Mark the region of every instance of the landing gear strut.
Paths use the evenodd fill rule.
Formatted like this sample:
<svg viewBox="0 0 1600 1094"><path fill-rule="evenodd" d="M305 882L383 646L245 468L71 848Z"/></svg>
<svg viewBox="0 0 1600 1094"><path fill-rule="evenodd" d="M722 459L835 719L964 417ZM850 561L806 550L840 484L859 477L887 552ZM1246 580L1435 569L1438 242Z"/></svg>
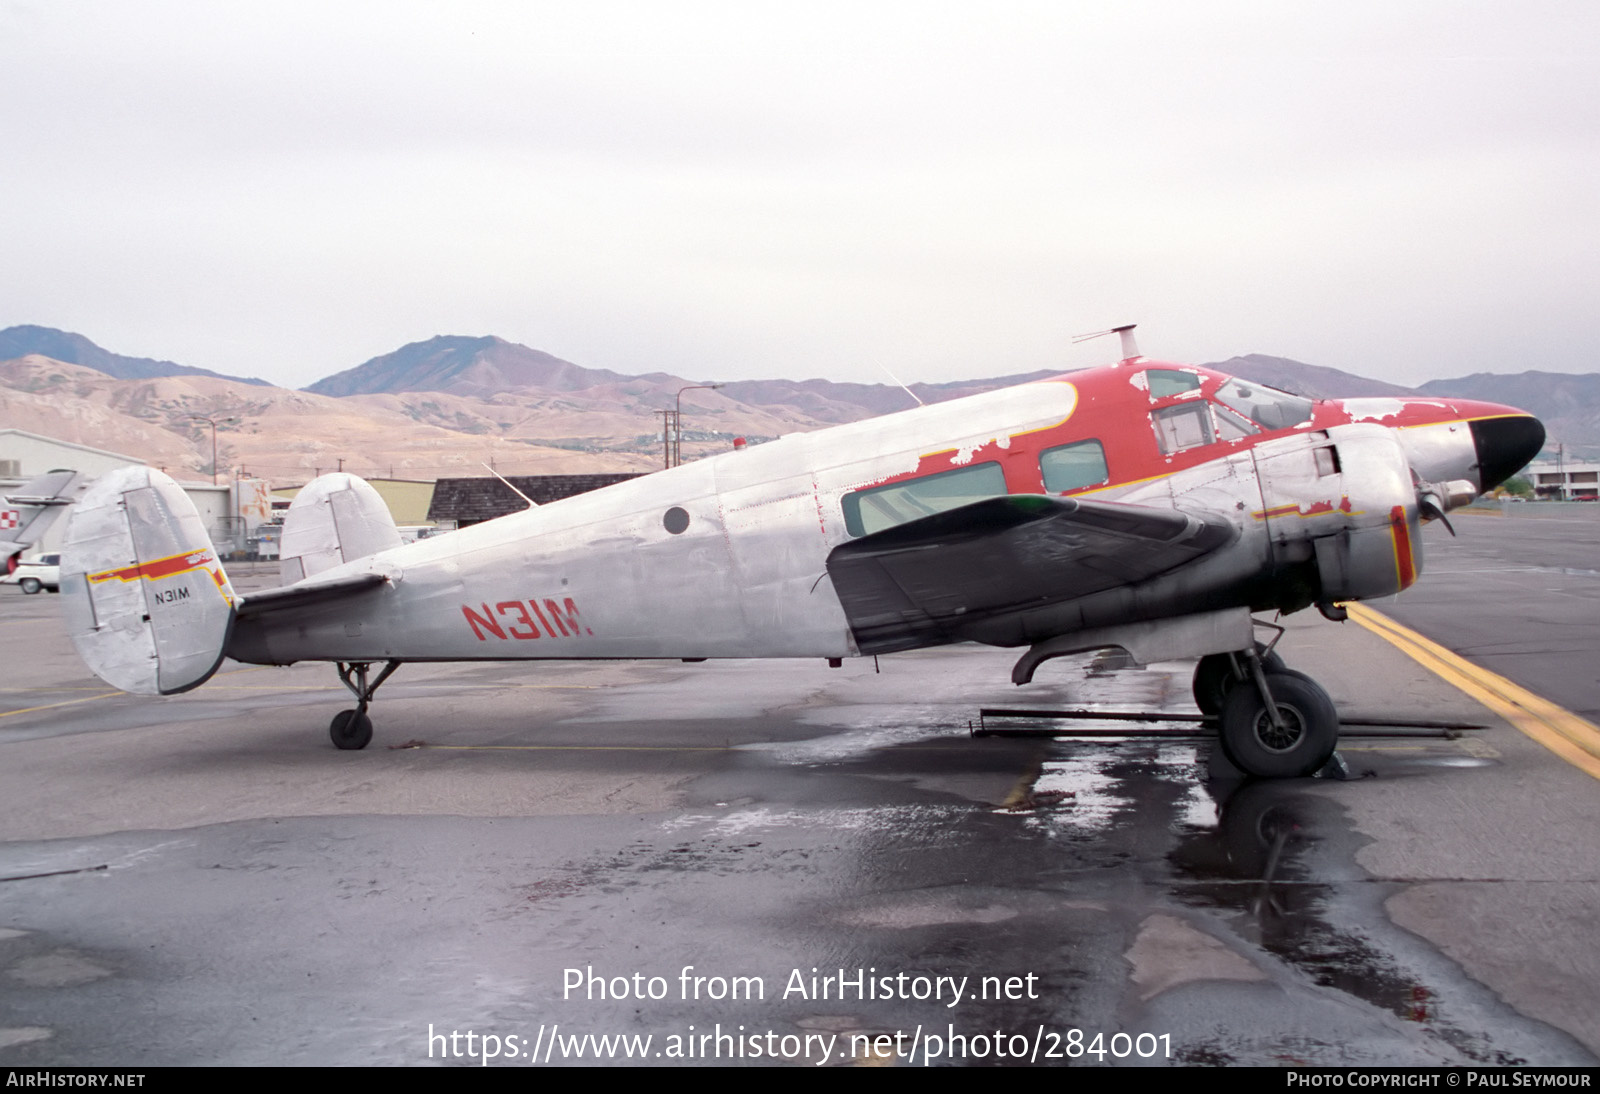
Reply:
<svg viewBox="0 0 1600 1094"><path fill-rule="evenodd" d="M338 662L337 666L342 682L357 698L358 706L354 709L342 711L333 718L329 730L332 743L340 750L357 750L365 748L372 738L372 721L366 712L374 694L402 663L398 659L387 662L375 680L368 682L368 672L373 662Z"/></svg>
<svg viewBox="0 0 1600 1094"><path fill-rule="evenodd" d="M1192 691L1195 702L1203 714L1216 715L1220 713L1228 690L1235 684L1248 678L1248 669L1241 673L1240 654L1220 653L1206 656L1200 659L1193 674ZM1264 669L1268 673L1287 671L1287 666L1279 655L1268 647L1258 642L1256 648Z"/></svg>

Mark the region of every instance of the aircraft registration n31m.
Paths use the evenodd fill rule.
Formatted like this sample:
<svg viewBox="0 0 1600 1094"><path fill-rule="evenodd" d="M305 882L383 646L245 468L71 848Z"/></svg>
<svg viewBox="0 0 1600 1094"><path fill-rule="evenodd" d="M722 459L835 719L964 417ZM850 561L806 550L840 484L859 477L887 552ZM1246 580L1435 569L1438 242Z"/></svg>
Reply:
<svg viewBox="0 0 1600 1094"><path fill-rule="evenodd" d="M306 486L289 509L282 537L282 588L236 594L192 504L164 473L138 466L103 476L71 511L60 581L71 637L88 666L111 685L139 694L175 694L203 684L226 657L261 665L332 661L358 704L332 719L333 744L359 750L373 735L367 710L378 687L404 662L496 660L782 658L844 659L968 641L1022 649L1012 680L1026 684L1050 657L1120 646L1138 663L1196 657L1195 702L1218 720L1221 748L1240 769L1258 776L1310 775L1329 761L1337 742L1338 717L1325 691L1256 641L1255 614L1313 607L1338 620L1342 601L1388 596L1410 586L1422 569L1421 526L1501 483L1539 452L1546 434L1539 420L1510 407L1450 399L1309 400L1200 368L1145 359L1127 341L1118 363L740 449L404 546L377 492L352 474L326 474Z"/></svg>

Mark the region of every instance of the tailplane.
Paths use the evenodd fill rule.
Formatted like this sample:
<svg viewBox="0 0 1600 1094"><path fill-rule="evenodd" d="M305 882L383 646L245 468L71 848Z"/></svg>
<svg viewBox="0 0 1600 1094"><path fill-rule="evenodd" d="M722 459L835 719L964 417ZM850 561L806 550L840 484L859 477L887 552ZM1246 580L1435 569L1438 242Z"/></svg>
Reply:
<svg viewBox="0 0 1600 1094"><path fill-rule="evenodd" d="M5 495L4 504L0 504L0 567L9 572L13 570L22 551L37 541L84 488L84 476L74 470L52 470L36 477Z"/></svg>
<svg viewBox="0 0 1600 1094"><path fill-rule="evenodd" d="M171 694L192 689L207 680L220 664L234 618L236 597L198 511L183 490L165 473L146 467L128 467L101 476L71 510L62 554L60 584L69 633L82 659L101 679L122 690L138 694Z"/></svg>
<svg viewBox="0 0 1600 1094"><path fill-rule="evenodd" d="M280 573L284 587L332 568L402 544L399 533L386 503L373 487L362 478L348 473L336 472L317 477L298 492L287 513L280 541Z"/></svg>

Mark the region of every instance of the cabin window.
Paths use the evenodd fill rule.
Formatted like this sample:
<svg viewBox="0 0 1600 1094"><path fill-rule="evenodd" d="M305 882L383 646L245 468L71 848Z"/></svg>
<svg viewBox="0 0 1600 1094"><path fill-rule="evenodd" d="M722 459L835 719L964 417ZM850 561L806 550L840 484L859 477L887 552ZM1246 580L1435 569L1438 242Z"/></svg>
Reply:
<svg viewBox="0 0 1600 1094"><path fill-rule="evenodd" d="M1227 380L1218 390L1215 397L1221 403L1269 430L1288 428L1309 421L1312 417L1313 403L1309 400L1258 384L1235 379Z"/></svg>
<svg viewBox="0 0 1600 1094"><path fill-rule="evenodd" d="M988 462L967 467L846 494L842 499L846 528L853 537L867 535L918 519L954 509L991 497L1004 495L1008 492L1000 464Z"/></svg>
<svg viewBox="0 0 1600 1094"><path fill-rule="evenodd" d="M1212 443L1214 439L1209 406L1203 402L1192 402L1153 411L1152 416L1162 453L1170 454L1190 448Z"/></svg>
<svg viewBox="0 0 1600 1094"><path fill-rule="evenodd" d="M1213 409L1219 438L1223 440L1235 440L1255 435L1259 431L1255 425L1237 413L1221 405L1214 405Z"/></svg>
<svg viewBox="0 0 1600 1094"><path fill-rule="evenodd" d="M1039 457L1045 490L1050 493L1064 493L1104 483L1110 478L1102 444L1097 440L1087 440L1044 450Z"/></svg>
<svg viewBox="0 0 1600 1094"><path fill-rule="evenodd" d="M1146 376L1149 392L1152 399L1159 399L1178 395L1199 389L1201 385L1199 376L1192 372L1167 369L1151 369L1146 371Z"/></svg>

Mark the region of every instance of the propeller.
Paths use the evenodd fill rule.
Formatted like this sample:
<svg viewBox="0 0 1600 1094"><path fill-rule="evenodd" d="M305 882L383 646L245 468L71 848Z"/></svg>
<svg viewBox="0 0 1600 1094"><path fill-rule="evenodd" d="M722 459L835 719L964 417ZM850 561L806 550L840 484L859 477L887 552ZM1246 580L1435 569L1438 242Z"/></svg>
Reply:
<svg viewBox="0 0 1600 1094"><path fill-rule="evenodd" d="M1440 520L1454 538L1456 533L1446 514L1450 510L1468 504L1478 496L1477 488L1468 480L1451 480L1441 483L1417 482L1417 493L1419 509L1424 521Z"/></svg>

